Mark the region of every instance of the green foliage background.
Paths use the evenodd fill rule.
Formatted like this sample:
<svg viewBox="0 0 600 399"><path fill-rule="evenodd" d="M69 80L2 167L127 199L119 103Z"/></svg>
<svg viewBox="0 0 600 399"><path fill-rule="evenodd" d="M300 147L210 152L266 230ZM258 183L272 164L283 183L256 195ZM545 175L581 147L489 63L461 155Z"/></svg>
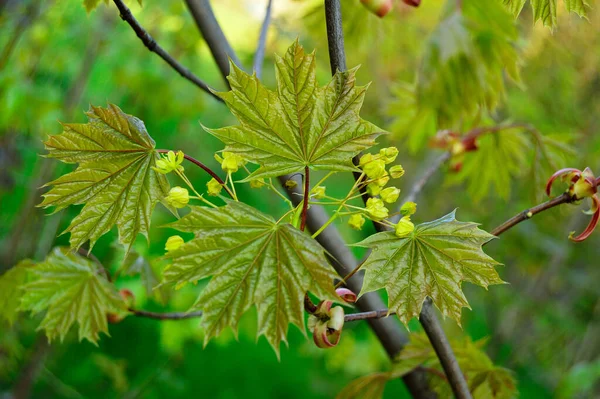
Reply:
<svg viewBox="0 0 600 399"><path fill-rule="evenodd" d="M0 48L4 48L21 28L14 52L0 62L0 186L0 272L27 256L41 261L53 245L67 245L68 235L53 238L66 228L79 209L68 209L49 217L33 206L41 201L36 187L69 170L57 162L43 158L42 140L61 131L59 122L84 122L88 104L117 103L125 112L142 118L159 148L183 149L217 169L212 153L223 148L217 139L205 133L198 122L213 128L237 123L227 109L180 77L140 43L129 27L119 19L114 5L102 5L88 15L80 1L33 2L12 2L0 9ZM346 326L340 346L330 351L318 350L292 327L289 348L283 348L279 363L264 339L254 342L256 316L251 312L241 320L239 342L228 332L203 348L203 334L197 320L163 322L131 318L110 327L111 338L103 337L97 348L71 334L62 343L49 348L32 396L70 398L142 397L147 398L206 396L224 398L247 396L264 397L331 398L355 377L388 368L387 357L365 322ZM593 398L600 390L600 300L597 287L600 280L600 234L595 233L585 243L574 245L565 238L570 230L580 230L588 221L577 206L563 206L534 218L489 245L485 251L506 265L498 271L507 285L491 286L489 292L466 285L471 311L463 311L463 332L451 321L444 326L451 337L467 333L474 341L489 336L487 352L496 364L515 370L521 397ZM591 9L587 21L558 8L558 23L554 34L539 23L532 26L532 8L525 7L518 21L516 48L521 64L521 85L508 80L495 112L482 118L488 123L509 120L533 124L539 131L572 142L577 151L558 165L600 170L600 97L600 12ZM421 8L411 9L397 2L395 11L382 21L367 13L356 0L344 0L348 66L362 65L357 78L360 85L372 81L361 116L393 132L386 140L402 149L399 158L407 172L402 188L404 193L436 154L420 145L408 151L408 143L394 126L405 104L396 97L400 83L413 84L428 38L445 12L442 2L424 0ZM541 180L529 173L532 159L526 156L517 172L511 172L504 188L490 185L484 194L466 189L462 179L444 170L431 181L420 198L416 222L433 220L459 207L462 220L478 221L486 231L536 202L534 192L541 192ZM128 2L138 19L170 54L218 89L226 87L183 2L146 0L143 7ZM273 60L298 36L306 49L317 48L317 76L321 85L330 79L321 1L276 1L266 53L264 83L274 87ZM251 65L266 1L225 0L213 3L218 18L244 66ZM39 321L20 316L12 329L0 322L0 394L11 389L40 345L34 328ZM158 311L187 309L197 297L197 286L148 295L143 279L129 275L119 284L135 292L138 307ZM116 247L116 230L98 240L93 252L115 272L123 256ZM134 245L134 250L150 259L163 255L164 241L174 230L153 228L150 247L140 238ZM264 212L282 211L283 204L276 197L248 189L237 195ZM327 191L343 196L351 184L351 177L341 174ZM400 381L389 382L384 397L408 397ZM348 242L357 242L373 231L343 231ZM209 178L189 167L189 177L201 188ZM172 220L163 208L153 216L154 227ZM164 264L155 262L147 267L160 273ZM451 106L461 110L460 99L453 99ZM515 169L513 165L498 164L497 169ZM170 297L168 309L162 304Z"/></svg>

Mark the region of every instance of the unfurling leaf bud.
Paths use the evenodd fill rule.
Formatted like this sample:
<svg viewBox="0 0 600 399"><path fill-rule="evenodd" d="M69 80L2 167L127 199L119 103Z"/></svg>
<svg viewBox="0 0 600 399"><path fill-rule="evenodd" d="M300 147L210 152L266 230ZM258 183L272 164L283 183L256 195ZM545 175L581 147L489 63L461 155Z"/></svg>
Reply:
<svg viewBox="0 0 600 399"><path fill-rule="evenodd" d="M387 165L388 164L393 163L396 159L399 152L397 148L395 147L387 147L389 148L384 148L380 150L380 155Z"/></svg>
<svg viewBox="0 0 600 399"><path fill-rule="evenodd" d="M374 220L381 220L387 218L389 213L388 209L385 206L382 200L378 198L368 198L366 205L366 209L370 216Z"/></svg>
<svg viewBox="0 0 600 399"><path fill-rule="evenodd" d="M405 173L405 171L401 165L394 165L396 166L392 166L389 170L389 172L392 178L394 178L394 179L402 177Z"/></svg>
<svg viewBox="0 0 600 399"><path fill-rule="evenodd" d="M329 301L322 301L317 307L315 313L309 316L308 325L313 334L313 339L317 347L322 348L328 348L336 346L339 342L344 323L344 311L342 307L331 308L333 302Z"/></svg>
<svg viewBox="0 0 600 399"><path fill-rule="evenodd" d="M207 184L207 189L208 195L213 196L218 196L222 189L222 186L216 179L212 178Z"/></svg>
<svg viewBox="0 0 600 399"><path fill-rule="evenodd" d="M165 249L168 253L169 252L176 250L181 247L184 243L184 241L182 237L178 235L175 235L168 238L166 243L165 245Z"/></svg>
<svg viewBox="0 0 600 399"><path fill-rule="evenodd" d="M393 5L392 0L361 0L361 3L370 11L379 17L383 17L392 9Z"/></svg>
<svg viewBox="0 0 600 399"><path fill-rule="evenodd" d="M413 232L415 228L414 224L410 221L410 216L404 216L397 224L395 228L395 235L399 237L405 237Z"/></svg>
<svg viewBox="0 0 600 399"><path fill-rule="evenodd" d="M345 302L350 303L355 303L357 299L357 295L354 292L347 288L340 288L336 289L336 292Z"/></svg>
<svg viewBox="0 0 600 399"><path fill-rule="evenodd" d="M410 216L416 213L417 209L417 204L414 202L407 202L402 205L400 212L401 211L402 216Z"/></svg>
<svg viewBox="0 0 600 399"><path fill-rule="evenodd" d="M166 202L171 206L178 209L187 206L189 199L189 194L187 189L177 186L170 189L169 193L166 198Z"/></svg>
<svg viewBox="0 0 600 399"><path fill-rule="evenodd" d="M326 187L324 186L318 186L312 189L312 197L316 199L321 199L325 197Z"/></svg>
<svg viewBox="0 0 600 399"><path fill-rule="evenodd" d="M348 225L352 228L356 230L361 230L365 222L365 218L361 215L359 214L355 214L350 217L348 221Z"/></svg>
<svg viewBox="0 0 600 399"><path fill-rule="evenodd" d="M250 187L254 189L258 189L263 187L266 184L263 178L258 178L256 179L252 179L250 182Z"/></svg>
<svg viewBox="0 0 600 399"><path fill-rule="evenodd" d="M387 188L382 190L380 194L381 199L385 202L388 203L392 203L396 202L399 196L400 192L399 188L393 187L389 187Z"/></svg>

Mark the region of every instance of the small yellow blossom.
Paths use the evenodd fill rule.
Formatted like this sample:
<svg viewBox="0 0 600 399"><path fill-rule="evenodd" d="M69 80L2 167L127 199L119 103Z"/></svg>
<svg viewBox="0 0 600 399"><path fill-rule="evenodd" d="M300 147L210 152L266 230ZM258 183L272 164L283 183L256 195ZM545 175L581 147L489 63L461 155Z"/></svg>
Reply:
<svg viewBox="0 0 600 399"><path fill-rule="evenodd" d="M381 190L381 188L377 183L373 182L368 184L366 189L367 193L371 196L375 196L380 194Z"/></svg>
<svg viewBox="0 0 600 399"><path fill-rule="evenodd" d="M364 165L363 168L364 173L371 179L377 179L386 175L385 163L383 159L378 159L370 162Z"/></svg>
<svg viewBox="0 0 600 399"><path fill-rule="evenodd" d="M285 182L285 186L289 189L291 189L295 188L298 184L295 180L290 179Z"/></svg>
<svg viewBox="0 0 600 399"><path fill-rule="evenodd" d="M392 166L389 170L389 172L392 178L394 178L394 179L402 177L405 173L405 171L401 165L394 165L396 166Z"/></svg>
<svg viewBox="0 0 600 399"><path fill-rule="evenodd" d="M207 189L208 195L212 196L216 196L219 195L222 189L222 186L216 179L212 178L207 184Z"/></svg>
<svg viewBox="0 0 600 399"><path fill-rule="evenodd" d="M385 206L382 200L378 198L368 198L366 205L366 209L369 214L373 220L381 220L387 218L389 213L388 209Z"/></svg>
<svg viewBox="0 0 600 399"><path fill-rule="evenodd" d="M404 216L397 224L395 228L395 235L399 237L405 237L413 232L415 228L414 224L410 221L410 216Z"/></svg>
<svg viewBox="0 0 600 399"><path fill-rule="evenodd" d="M176 250L181 247L184 243L184 241L182 237L178 235L175 235L168 238L165 247L165 251L170 252Z"/></svg>
<svg viewBox="0 0 600 399"><path fill-rule="evenodd" d="M169 151L166 156L162 157L156 161L156 167L152 167L153 170L162 174L166 174L176 170L180 172L184 172L184 168L181 164L184 158L184 154L182 151L178 151L176 155L173 151Z"/></svg>
<svg viewBox="0 0 600 399"><path fill-rule="evenodd" d="M402 205L401 210L401 214L404 216L410 216L416 213L417 209L417 204L413 202L407 202Z"/></svg>
<svg viewBox="0 0 600 399"><path fill-rule="evenodd" d="M166 198L167 203L175 208L183 208L188 204L189 200L189 194L187 189L177 186L170 189L169 193Z"/></svg>
<svg viewBox="0 0 600 399"><path fill-rule="evenodd" d="M256 179L252 179L250 182L250 187L256 189L262 188L266 183L265 182L263 178L258 178Z"/></svg>
<svg viewBox="0 0 600 399"><path fill-rule="evenodd" d="M373 160L373 155L369 153L362 155L359 161L359 166L362 167Z"/></svg>
<svg viewBox="0 0 600 399"><path fill-rule="evenodd" d="M312 189L312 197L316 199L321 199L325 197L326 187L324 186L318 186Z"/></svg>
<svg viewBox="0 0 600 399"><path fill-rule="evenodd" d="M389 148L384 148L380 150L380 155L387 165L388 164L392 163L395 161L397 156L399 152L397 148L395 147L387 147Z"/></svg>
<svg viewBox="0 0 600 399"><path fill-rule="evenodd" d="M239 168L246 164L245 160L240 156L234 153L228 152L222 152L223 158L221 165L223 170L228 173L233 173L237 172Z"/></svg>
<svg viewBox="0 0 600 399"><path fill-rule="evenodd" d="M359 214L355 214L350 217L348 221L348 225L352 228L356 230L361 230L365 222L365 218L361 215Z"/></svg>
<svg viewBox="0 0 600 399"><path fill-rule="evenodd" d="M392 203L396 202L399 197L400 191L401 190L395 187L389 187L384 189L383 189L380 194L381 199L385 202L388 203Z"/></svg>

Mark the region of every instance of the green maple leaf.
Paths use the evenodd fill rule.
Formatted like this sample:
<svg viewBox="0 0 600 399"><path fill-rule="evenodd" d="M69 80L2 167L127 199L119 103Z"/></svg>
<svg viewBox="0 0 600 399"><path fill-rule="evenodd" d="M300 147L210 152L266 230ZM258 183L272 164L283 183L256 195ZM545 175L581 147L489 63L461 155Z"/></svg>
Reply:
<svg viewBox="0 0 600 399"><path fill-rule="evenodd" d="M530 2L533 12L533 16L534 22L541 20L544 25L553 28L557 26L557 0L531 0ZM568 12L573 12L584 18L587 16L587 12L590 7L589 3L585 0L565 0L564 3ZM519 16L527 0L502 0L506 7L513 13L515 17Z"/></svg>
<svg viewBox="0 0 600 399"><path fill-rule="evenodd" d="M18 309L20 302L20 288L27 280L27 269L33 265L33 262L29 260L23 260L0 276L0 314L1 318L5 319L9 324L13 323L18 313Z"/></svg>
<svg viewBox="0 0 600 399"><path fill-rule="evenodd" d="M289 324L294 324L304 331L303 297L308 290L322 299L336 299L332 281L337 275L325 257L323 248L312 238L289 224L279 224L270 217L247 205L237 202L229 202L227 206L215 208L191 207L191 213L169 226L185 232L193 232L197 237L166 256L172 260L172 264L163 272L164 282L181 286L188 283L211 277L210 281L191 309L203 311L202 324L205 329L205 343L230 325L235 332L240 318L252 305L256 306L258 314L258 336L264 335L279 356L279 342L285 342Z"/></svg>
<svg viewBox="0 0 600 399"><path fill-rule="evenodd" d="M226 144L225 150L238 153L246 159L259 164L260 168L247 179L271 177L302 171L306 167L329 170L344 171L357 170L352 163L352 157L375 144L375 139L382 131L376 126L360 118L359 113L368 86L355 86L355 68L345 72L338 71L326 87L318 87L315 74L315 53L306 54L299 43L295 41L283 58L276 57L277 91L272 91L263 86L255 75L248 75L232 63L231 73L228 77L232 90L219 94L241 125L215 129L204 128Z"/></svg>
<svg viewBox="0 0 600 399"><path fill-rule="evenodd" d="M75 171L65 175L48 184L54 186L44 197L41 207L55 206L57 211L74 204L85 204L79 215L73 219L66 231L71 233L70 242L72 248L78 248L89 240L91 248L97 239L108 231L116 224L119 231L119 241L129 248L139 233L147 237L152 211L156 203L168 193L169 187L165 176L152 170L158 158L154 141L149 135L142 121L135 117L126 114L113 104L109 108L91 107L87 113L89 124L64 124L63 134L50 136L45 145L50 157L56 158L66 163L79 163Z"/></svg>
<svg viewBox="0 0 600 399"><path fill-rule="evenodd" d="M360 377L349 383L336 397L336 399L378 399L382 398L385 387L388 381L393 378L392 373L386 372L381 373L375 373Z"/></svg>
<svg viewBox="0 0 600 399"><path fill-rule="evenodd" d="M481 250L482 245L495 237L479 229L475 223L460 222L455 219L455 210L453 212L437 220L416 226L415 230L407 237L399 238L392 232L384 232L373 235L356 245L371 248L372 251L362 267L366 272L361 294L386 288L389 297L388 302L389 309L396 312L405 325L414 317L419 316L424 300L429 296L444 316L448 315L460 324L461 308L469 306L461 288L462 281L467 281L486 288L491 284L503 284L494 267L499 264Z"/></svg>
<svg viewBox="0 0 600 399"><path fill-rule="evenodd" d="M126 310L125 304L114 286L107 280L101 267L91 260L75 253L68 252L67 248L55 248L44 261L28 269L32 280L23 286L20 309L34 313L47 311L38 329L44 329L49 340L59 337L62 341L73 324L78 323L79 340L86 339L94 344L98 341L100 331L108 335L107 320L107 313L117 314Z"/></svg>

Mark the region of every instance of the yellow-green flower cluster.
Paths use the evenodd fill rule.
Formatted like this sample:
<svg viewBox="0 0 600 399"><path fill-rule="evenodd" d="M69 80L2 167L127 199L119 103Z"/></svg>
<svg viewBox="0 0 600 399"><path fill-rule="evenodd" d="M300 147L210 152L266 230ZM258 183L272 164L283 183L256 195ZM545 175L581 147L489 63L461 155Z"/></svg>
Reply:
<svg viewBox="0 0 600 399"><path fill-rule="evenodd" d="M386 166L392 163L396 160L398 153L398 149L395 147L388 147L380 150L378 154L374 154L368 153L362 156L359 162L359 167L361 167L368 180L366 191L371 196L375 196L380 195L382 190L387 184L391 178L400 178L404 173L402 166L398 165L392 166L389 170L386 170Z"/></svg>
<svg viewBox="0 0 600 399"><path fill-rule="evenodd" d="M151 168L159 173L164 174L169 173L173 171L183 172L184 168L181 164L184 158L184 154L181 150L176 153L172 151L168 151L168 153L156 161L156 166Z"/></svg>
<svg viewBox="0 0 600 399"><path fill-rule="evenodd" d="M223 157L219 156L220 155L215 154L215 158L221 165L222 170L228 173L234 173L238 171L240 167L243 167L247 162L240 156L234 153L225 151L222 153Z"/></svg>

